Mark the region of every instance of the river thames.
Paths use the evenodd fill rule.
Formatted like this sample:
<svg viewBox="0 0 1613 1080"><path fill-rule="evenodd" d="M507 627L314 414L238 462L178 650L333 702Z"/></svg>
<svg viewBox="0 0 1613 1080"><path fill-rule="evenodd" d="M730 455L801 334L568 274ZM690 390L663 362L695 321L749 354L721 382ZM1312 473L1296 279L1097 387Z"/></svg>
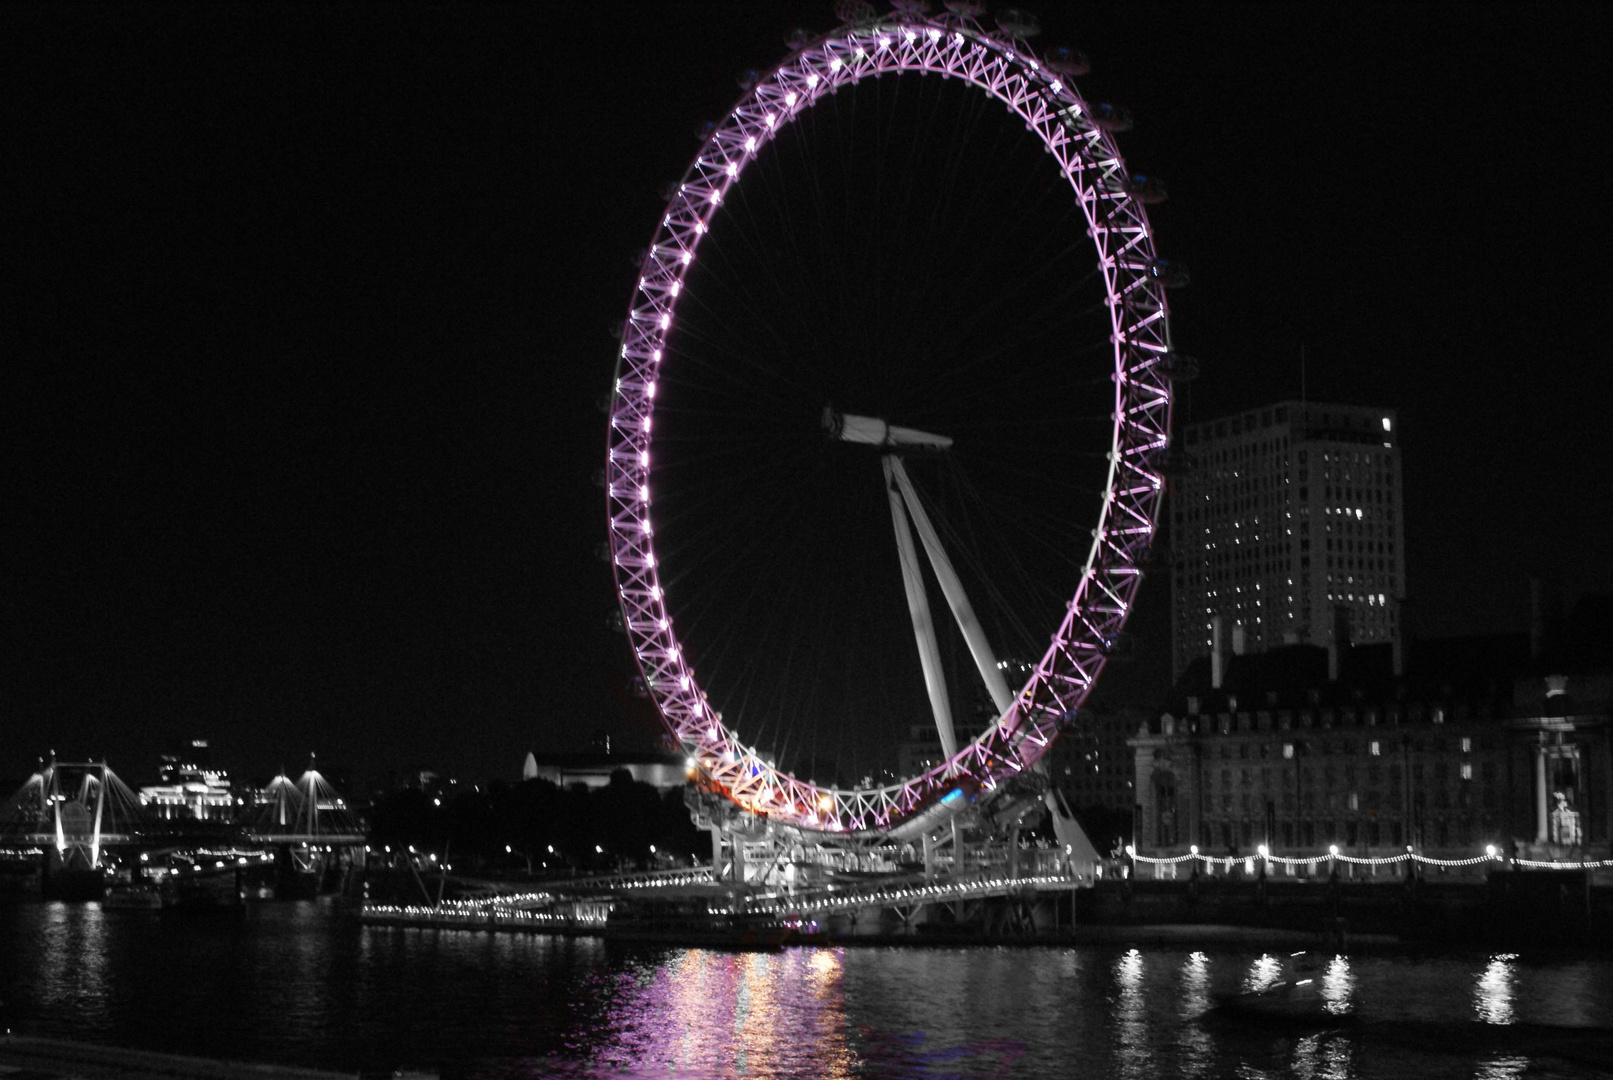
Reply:
<svg viewBox="0 0 1613 1080"><path fill-rule="evenodd" d="M1246 948L1037 947L788 949L768 954L618 945L594 939L365 927L323 902L255 904L239 915L191 917L102 909L96 904L26 903L0 907L0 999L11 1030L137 1048L355 1072L426 1071L448 1078L625 1077L1579 1077L1610 1075L1582 1052L1558 1059L1536 1034L1526 1046L1469 1037L1476 1020L1496 1026L1613 1024L1613 958L1444 952L1325 957L1319 971L1327 1001L1359 1019L1355 1026L1317 1033L1253 1030L1204 1015L1217 994L1253 988L1275 975L1276 959Z"/></svg>

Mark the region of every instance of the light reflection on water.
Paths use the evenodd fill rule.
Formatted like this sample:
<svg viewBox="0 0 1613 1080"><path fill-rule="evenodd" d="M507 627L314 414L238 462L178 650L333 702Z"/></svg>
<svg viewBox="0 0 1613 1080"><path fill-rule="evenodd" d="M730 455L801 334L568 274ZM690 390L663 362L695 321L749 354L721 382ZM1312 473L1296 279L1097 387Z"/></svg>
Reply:
<svg viewBox="0 0 1613 1080"><path fill-rule="evenodd" d="M1303 1080L1346 1080L1357 1075L1352 1068L1352 1046L1349 1041L1334 1034L1319 1034L1306 1036L1297 1040L1294 1050L1291 1074Z"/></svg>
<svg viewBox="0 0 1613 1080"><path fill-rule="evenodd" d="M1513 999L1514 994L1512 965L1516 958L1513 954L1502 954L1492 958L1474 989L1474 1005L1477 1018L1483 1022L1495 1024L1509 1024L1514 1022Z"/></svg>
<svg viewBox="0 0 1613 1080"><path fill-rule="evenodd" d="M1368 1039L1367 1034L1409 1021L1460 1028L1472 1022L1607 1024L1613 1013L1613 958L1318 956L1322 997L1330 1009L1361 1017L1361 1026L1317 1033L1256 1030L1206 1015L1219 996L1268 984L1282 972L1282 957L1229 949L1028 948L802 949L763 954L613 946L596 940L358 927L318 904L263 905L235 918L188 920L74 905L0 907L0 992L18 1029L163 1050L316 1066L348 1072L422 1068L453 1080L509 1080L542 1077L1215 1077L1509 1077L1542 1075L1542 1062L1517 1055ZM1551 1061L1547 1075L1579 1078L1597 1073Z"/></svg>
<svg viewBox="0 0 1613 1080"><path fill-rule="evenodd" d="M1509 1056L1481 1062L1478 1069L1474 1074L1474 1080L1515 1080L1524 1076L1529 1069L1530 1059L1522 1056Z"/></svg>
<svg viewBox="0 0 1613 1080"><path fill-rule="evenodd" d="M1350 966L1350 961L1342 955L1336 955L1328 964L1322 976L1321 993L1328 1011L1336 1015L1345 1015L1349 1013L1355 982Z"/></svg>
<svg viewBox="0 0 1613 1080"><path fill-rule="evenodd" d="M603 991L611 1000L589 1038L574 1045L576 1060L556 1057L541 1063L540 1074L588 1077L646 1077L663 1075L785 1077L815 1075L830 1080L852 1076L856 1061L847 1044L840 988L841 966L839 950L735 954L693 949L672 951L664 963L639 969Z"/></svg>
<svg viewBox="0 0 1613 1080"><path fill-rule="evenodd" d="M1213 1002L1210 991L1210 959L1202 951L1194 951L1181 964L1180 977L1182 1006L1179 1014L1182 1020L1180 1043L1182 1076L1193 1078L1211 1075L1215 1062L1214 1042L1202 1025L1194 1021L1212 1007Z"/></svg>
<svg viewBox="0 0 1613 1080"><path fill-rule="evenodd" d="M1277 957L1270 954L1263 954L1253 961L1244 980L1243 988L1244 992L1260 992L1269 989L1282 977L1283 971L1282 961Z"/></svg>
<svg viewBox="0 0 1613 1080"><path fill-rule="evenodd" d="M1145 964L1142 954L1133 948L1115 962L1114 969L1118 993L1115 1011L1115 1031L1118 1044L1117 1052L1120 1075L1124 1077L1144 1077L1150 1074L1152 1057L1148 1043L1147 1010L1144 995Z"/></svg>
<svg viewBox="0 0 1613 1080"><path fill-rule="evenodd" d="M89 1001L105 1000L105 969L107 961L101 910L97 904L70 904L57 902L44 905L43 925L37 939L46 970L40 989L43 1002L55 1006L78 999Z"/></svg>

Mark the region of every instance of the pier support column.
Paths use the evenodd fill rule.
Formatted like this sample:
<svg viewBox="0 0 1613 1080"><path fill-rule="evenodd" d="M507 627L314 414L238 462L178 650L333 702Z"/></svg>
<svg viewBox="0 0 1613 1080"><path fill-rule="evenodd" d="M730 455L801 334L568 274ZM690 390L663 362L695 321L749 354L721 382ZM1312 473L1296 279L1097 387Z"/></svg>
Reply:
<svg viewBox="0 0 1613 1080"><path fill-rule="evenodd" d="M1548 797L1546 774L1545 747L1537 745L1533 748L1534 756L1534 788L1537 830L1536 843L1543 844L1547 841L1549 824Z"/></svg>

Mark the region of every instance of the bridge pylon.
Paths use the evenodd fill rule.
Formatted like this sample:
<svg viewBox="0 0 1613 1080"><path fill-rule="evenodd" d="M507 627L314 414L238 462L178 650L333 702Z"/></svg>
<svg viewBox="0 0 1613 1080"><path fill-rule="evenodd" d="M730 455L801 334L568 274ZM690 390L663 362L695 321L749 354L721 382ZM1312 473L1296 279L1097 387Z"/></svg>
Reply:
<svg viewBox="0 0 1613 1080"><path fill-rule="evenodd" d="M145 819L137 797L104 762L58 762L53 758L32 775L0 810L0 831L8 840L38 847L42 854L41 878L44 895L58 899L97 898L103 891L108 848L135 842Z"/></svg>
<svg viewBox="0 0 1613 1080"><path fill-rule="evenodd" d="M334 870L352 864L351 852L368 839L343 796L317 771L311 758L309 766L295 782L282 771L267 785L262 800L245 825L246 838L270 846L275 852L277 893L284 896L312 896L328 884Z"/></svg>

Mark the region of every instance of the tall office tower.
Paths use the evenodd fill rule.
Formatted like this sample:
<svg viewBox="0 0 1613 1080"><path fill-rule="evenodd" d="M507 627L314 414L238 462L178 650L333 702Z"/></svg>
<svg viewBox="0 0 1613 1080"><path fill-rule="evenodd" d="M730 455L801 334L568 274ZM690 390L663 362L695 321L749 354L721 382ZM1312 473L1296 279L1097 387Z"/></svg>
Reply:
<svg viewBox="0 0 1613 1080"><path fill-rule="evenodd" d="M1389 642L1400 652L1399 603L1405 596L1403 507L1397 417L1391 409L1289 401L1185 428L1180 442L1192 467L1175 482L1170 517L1173 557L1173 672L1177 677L1197 656L1261 651L1290 642L1332 646Z"/></svg>

